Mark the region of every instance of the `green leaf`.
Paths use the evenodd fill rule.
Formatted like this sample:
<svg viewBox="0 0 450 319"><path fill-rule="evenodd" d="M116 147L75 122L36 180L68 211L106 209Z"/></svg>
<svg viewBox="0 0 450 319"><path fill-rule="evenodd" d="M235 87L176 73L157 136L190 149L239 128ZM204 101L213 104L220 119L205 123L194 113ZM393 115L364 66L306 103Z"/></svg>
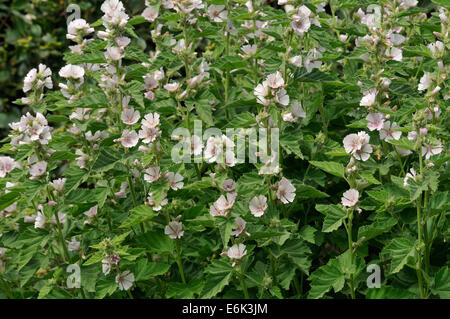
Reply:
<svg viewBox="0 0 450 319"><path fill-rule="evenodd" d="M392 240L383 248L382 253L383 255L386 254L390 256L391 260L391 269L390 273L394 274L398 272L407 264L409 259L415 257L415 248L416 240L412 238L408 237L404 237L400 238L396 238Z"/></svg>
<svg viewBox="0 0 450 319"><path fill-rule="evenodd" d="M321 298L328 292L333 288L336 293L343 289L345 282L345 278L343 274L340 269L340 265L338 260L335 257L334 259L330 259L326 265L320 267L311 274L308 279L311 281L311 288L308 294L308 298L315 299Z"/></svg>
<svg viewBox="0 0 450 319"><path fill-rule="evenodd" d="M434 282L433 286L431 290L434 294L439 295L440 298L445 299L450 299L450 268L448 267L442 267L436 274L434 278Z"/></svg>
<svg viewBox="0 0 450 319"><path fill-rule="evenodd" d="M139 259L137 263L136 263L134 275L135 275L135 280L138 281L149 280L153 277L165 274L170 269L170 265L162 263L150 262L147 261L147 259Z"/></svg>
<svg viewBox="0 0 450 319"><path fill-rule="evenodd" d="M118 227L121 228L129 228L136 225L151 219L156 216L156 215L152 208L148 206L142 205L141 205L134 208L130 211L130 216Z"/></svg>
<svg viewBox="0 0 450 319"><path fill-rule="evenodd" d="M198 279L194 279L187 284L175 282L169 282L168 287L166 294L166 298L188 299L192 299L196 296L200 294L203 288L204 284L203 280Z"/></svg>
<svg viewBox="0 0 450 319"><path fill-rule="evenodd" d="M242 59L236 56L225 56L223 57L222 57L211 65L212 68L217 68L225 70L230 70L234 69L243 68L247 66L247 63Z"/></svg>
<svg viewBox="0 0 450 319"><path fill-rule="evenodd" d="M1 195L0 198L0 211L1 211L6 208L13 204L20 197L20 193L15 191L13 191L6 194Z"/></svg>
<svg viewBox="0 0 450 319"><path fill-rule="evenodd" d="M100 268L96 265L91 265L93 266L85 267L81 267L81 285L86 291L91 292L95 292L95 287L98 275L100 272Z"/></svg>
<svg viewBox="0 0 450 319"><path fill-rule="evenodd" d="M311 251L307 244L301 240L295 239L291 239L286 241L282 247L278 249L273 249L272 252L276 258L278 258L285 254L286 254L293 263L302 271L307 275L309 275L309 269L311 266L312 261L309 257Z"/></svg>
<svg viewBox="0 0 450 319"><path fill-rule="evenodd" d="M343 165L339 163L334 162L330 162L322 161L324 162L314 161L310 161L310 164L330 174L343 178L345 178L345 170Z"/></svg>
<svg viewBox="0 0 450 319"><path fill-rule="evenodd" d="M217 275L209 276L207 277L205 285L202 291L202 294L201 299L207 299L215 297L216 295L222 291L224 287L228 285L231 277L232 273L229 273L224 276L222 275Z"/></svg>
<svg viewBox="0 0 450 319"><path fill-rule="evenodd" d="M329 195L325 193L318 190L312 186L304 184L301 184L293 183L296 188L296 193L299 199L300 198L324 198L329 197Z"/></svg>
<svg viewBox="0 0 450 319"><path fill-rule="evenodd" d="M297 157L301 159L305 159L300 149L300 146L298 137L294 135L288 134L280 136L280 143L281 147L285 150L288 155L293 153Z"/></svg>
<svg viewBox="0 0 450 319"><path fill-rule="evenodd" d="M104 297L112 295L118 288L119 287L117 283L115 282L114 278L110 277L101 276L99 281L98 282L97 281L95 298L98 299L103 299Z"/></svg>
<svg viewBox="0 0 450 319"><path fill-rule="evenodd" d="M359 227L358 232L358 239L365 237L365 240L369 240L378 236L383 233L388 231L397 224L397 219L391 216L387 213L381 213L376 216L375 220L372 224Z"/></svg>
<svg viewBox="0 0 450 319"><path fill-rule="evenodd" d="M318 204L314 207L321 213L325 214L325 217L322 229L323 232L331 232L338 229L342 224L347 215L347 213L341 206L337 205L328 205Z"/></svg>
<svg viewBox="0 0 450 319"><path fill-rule="evenodd" d="M404 137L398 140L392 139L387 140L388 143L399 147L404 149L411 150L413 151L415 148L415 142L413 141L408 140L408 138Z"/></svg>
<svg viewBox="0 0 450 319"><path fill-rule="evenodd" d="M92 171L99 172L104 172L109 170L112 169L116 162L117 162L123 157L123 153L120 152L108 147L102 147L99 152L99 154L96 160L93 165L92 170Z"/></svg>
<svg viewBox="0 0 450 319"><path fill-rule="evenodd" d="M172 239L171 239L161 231L151 231L139 236L135 238L140 247L144 247L155 253L160 254L169 254L173 253L174 249L174 244Z"/></svg>
<svg viewBox="0 0 450 319"><path fill-rule="evenodd" d="M371 288L367 290L366 297L368 299L414 299L415 295L415 294L403 289L398 288L390 286L383 286L379 288Z"/></svg>

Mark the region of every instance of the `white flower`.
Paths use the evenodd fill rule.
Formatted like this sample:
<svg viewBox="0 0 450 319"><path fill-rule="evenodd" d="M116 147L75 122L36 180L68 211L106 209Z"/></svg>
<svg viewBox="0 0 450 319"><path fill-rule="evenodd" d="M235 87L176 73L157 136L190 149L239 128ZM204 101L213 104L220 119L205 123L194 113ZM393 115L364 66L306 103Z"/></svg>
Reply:
<svg viewBox="0 0 450 319"><path fill-rule="evenodd" d="M270 102L268 99L265 98L268 96L269 92L269 88L264 81L262 84L258 84L254 90L254 94L257 98L257 102L260 104L267 106L271 103Z"/></svg>
<svg viewBox="0 0 450 319"><path fill-rule="evenodd" d="M236 220L237 228L233 231L231 232L231 236L233 236L237 237L245 230L246 224L245 220L240 217L237 217ZM250 235L249 233L245 232L246 235Z"/></svg>
<svg viewBox="0 0 450 319"><path fill-rule="evenodd" d="M402 148L397 146L395 146L396 151L402 156L407 156L413 153L411 152L413 151L406 149Z"/></svg>
<svg viewBox="0 0 450 319"><path fill-rule="evenodd" d="M59 212L56 214L58 215L58 219L60 223L61 224L65 224L67 217L67 215L65 213ZM57 222L55 216L53 215L51 219L51 220L53 224L57 224Z"/></svg>
<svg viewBox="0 0 450 319"><path fill-rule="evenodd" d="M349 134L344 138L343 143L346 153L351 154L352 154L358 150L360 150L362 146L361 140L357 134Z"/></svg>
<svg viewBox="0 0 450 319"><path fill-rule="evenodd" d="M294 117L299 118L304 118L306 117L306 113L303 109L301 103L298 101L294 101L292 105L292 113Z"/></svg>
<svg viewBox="0 0 450 319"><path fill-rule="evenodd" d="M227 12L225 9L224 11L225 7L224 5L210 5L208 8L208 14L209 18L215 22L222 22L227 19Z"/></svg>
<svg viewBox="0 0 450 319"><path fill-rule="evenodd" d="M215 162L219 162L219 161L223 160L224 148L225 148L230 151L230 148L234 148L234 142L229 139L226 135L222 135L222 137L216 137L212 136L208 138L204 154L205 157L210 163Z"/></svg>
<svg viewBox="0 0 450 319"><path fill-rule="evenodd" d="M383 128L384 120L384 115L381 113L370 113L366 116L366 120L369 122L367 126L368 127L370 131L378 130L379 131Z"/></svg>
<svg viewBox="0 0 450 319"><path fill-rule="evenodd" d="M169 236L172 239L180 238L183 236L184 232L182 229L182 223L177 221L173 221L168 223L170 224L165 226L165 234Z"/></svg>
<svg viewBox="0 0 450 319"><path fill-rule="evenodd" d="M183 176L178 173L168 172L166 176L169 181L170 187L174 190L182 189L184 184L182 181L184 180Z"/></svg>
<svg viewBox="0 0 450 319"><path fill-rule="evenodd" d="M294 65L298 67L301 67L302 65L302 56L298 55L296 56L294 56L289 59L289 62Z"/></svg>
<svg viewBox="0 0 450 319"><path fill-rule="evenodd" d="M119 139L123 147L128 148L130 148L136 146L138 142L139 138L137 133L133 130L129 130L125 129L122 134L121 138Z"/></svg>
<svg viewBox="0 0 450 319"><path fill-rule="evenodd" d="M155 128L159 125L160 121L160 116L159 114L155 112L156 113L151 113L147 114L141 122L141 125L148 128Z"/></svg>
<svg viewBox="0 0 450 319"><path fill-rule="evenodd" d="M231 179L226 179L223 184L222 187L226 192L230 192L234 191L236 187L236 183Z"/></svg>
<svg viewBox="0 0 450 319"><path fill-rule="evenodd" d="M68 26L68 34L66 35L67 39L75 39L78 34L82 36L94 32L94 28L91 28L89 24L83 19L76 19L72 21L71 21Z"/></svg>
<svg viewBox="0 0 450 319"><path fill-rule="evenodd" d="M286 106L289 104L289 100L290 100L288 95L287 94L286 90L283 88L276 92L275 97L276 102L282 105Z"/></svg>
<svg viewBox="0 0 450 319"><path fill-rule="evenodd" d="M253 44L254 45L244 45L241 49L245 54L247 56L251 56L255 54L256 54L257 50L257 45Z"/></svg>
<svg viewBox="0 0 450 319"><path fill-rule="evenodd" d="M397 130L399 127L397 123L395 122L391 125L390 121L386 121L385 123L384 121L383 128L379 131L380 133L380 139L384 140L388 140L392 139L399 140L402 134L402 132Z"/></svg>
<svg viewBox="0 0 450 319"><path fill-rule="evenodd" d="M41 228L41 229L45 227L45 224L46 220L45 215L41 212L39 211L36 216L35 221L34 227L37 228Z"/></svg>
<svg viewBox="0 0 450 319"><path fill-rule="evenodd" d="M375 103L376 99L376 96L378 92L377 89L373 88L368 91L363 92L363 97L360 102L360 106L371 106Z"/></svg>
<svg viewBox="0 0 450 319"><path fill-rule="evenodd" d="M67 247L69 251L78 251L80 248L80 242L76 240L76 237L72 237L70 242L68 241L67 240L68 244L68 246Z"/></svg>
<svg viewBox="0 0 450 319"><path fill-rule="evenodd" d="M400 3L401 8L406 9L410 8L408 7L413 7L417 5L418 1L416 0L399 0L399 5Z"/></svg>
<svg viewBox="0 0 450 319"><path fill-rule="evenodd" d="M231 259L240 259L246 255L247 254L246 247L244 244L234 244L227 252L227 256Z"/></svg>
<svg viewBox="0 0 450 319"><path fill-rule="evenodd" d="M60 179L53 180L53 181L49 183L56 191L60 192L62 191L64 186L66 182L66 178L58 178Z"/></svg>
<svg viewBox="0 0 450 319"><path fill-rule="evenodd" d="M161 199L159 205L157 205L152 193L149 193L148 200L149 205L151 206L154 211L158 211L161 210L162 206L164 206L168 204L167 195L166 193L163 193L161 197Z"/></svg>
<svg viewBox="0 0 450 319"><path fill-rule="evenodd" d="M107 61L108 60L117 61L121 60L124 56L121 52L120 48L114 46L112 47L108 47L105 52L104 55Z"/></svg>
<svg viewBox="0 0 450 319"><path fill-rule="evenodd" d="M178 90L181 86L181 84L176 82L172 82L174 83L168 83L163 86L166 90L170 92L174 92Z"/></svg>
<svg viewBox="0 0 450 319"><path fill-rule="evenodd" d="M31 90L35 81L37 78L37 70L38 69L34 68L30 70L25 77L24 80L23 92L25 93Z"/></svg>
<svg viewBox="0 0 450 319"><path fill-rule="evenodd" d="M98 205L96 205L92 207L87 211L83 213L84 215L91 219L95 217L97 215L98 211Z"/></svg>
<svg viewBox="0 0 450 319"><path fill-rule="evenodd" d="M290 202L293 202L296 195L295 193L296 189L292 184L290 181L283 177L279 182L278 185L277 194L277 198L280 199L283 204L286 204Z"/></svg>
<svg viewBox="0 0 450 319"><path fill-rule="evenodd" d="M45 161L40 161L30 167L30 173L33 178L36 178L40 176L46 172L47 166L47 162Z"/></svg>
<svg viewBox="0 0 450 319"><path fill-rule="evenodd" d="M160 168L158 167L151 167L149 168L144 170L144 172L147 174L144 174L144 180L150 183L151 183L159 179L161 175L160 172Z"/></svg>
<svg viewBox="0 0 450 319"><path fill-rule="evenodd" d="M4 178L6 175L8 173L13 170L16 166L16 163L11 157L7 156L1 156L0 159L0 178Z"/></svg>
<svg viewBox="0 0 450 319"><path fill-rule="evenodd" d="M200 155L202 152L204 146L202 141L201 137L200 137L196 135L192 135L190 141L190 148L191 154L198 155Z"/></svg>
<svg viewBox="0 0 450 319"><path fill-rule="evenodd" d="M443 151L443 147L441 143L440 143L436 145L424 144L424 146L422 146L422 156L425 156L426 159L429 159L431 156L439 154Z"/></svg>
<svg viewBox="0 0 450 319"><path fill-rule="evenodd" d="M408 186L409 185L407 181L409 180L407 179L411 179L415 181L416 181L417 174L415 170L413 169L415 168L411 168L410 171L410 173L407 173L404 179L404 184L403 182L404 187Z"/></svg>
<svg viewBox="0 0 450 319"><path fill-rule="evenodd" d="M152 6L148 6L141 14L147 21L152 22L158 17L158 11Z"/></svg>
<svg viewBox="0 0 450 319"><path fill-rule="evenodd" d="M317 59L319 59L323 57L321 53L318 49L314 48L308 52L308 53L304 61L304 66L309 74L314 68L320 68L321 64L322 66L322 61L318 61Z"/></svg>
<svg viewBox="0 0 450 319"><path fill-rule="evenodd" d="M368 134L363 131L362 131L358 133L358 137L361 143L361 148L353 153L354 157L358 160L366 161L370 158L370 154L374 151L372 147L369 143L370 137Z"/></svg>
<svg viewBox="0 0 450 319"><path fill-rule="evenodd" d="M295 32L301 36L306 32L308 31L311 25L311 22L309 17L311 13L310 9L303 5L303 6L297 8L296 12L297 13L292 16L293 22L292 20L291 25Z"/></svg>
<svg viewBox="0 0 450 319"><path fill-rule="evenodd" d="M122 182L120 187L120 191L115 193L115 196L118 198L126 198L126 189L128 185L128 182Z"/></svg>
<svg viewBox="0 0 450 319"><path fill-rule="evenodd" d="M83 77L85 73L84 69L81 67L77 65L73 65L69 64L65 66L59 71L59 75L64 78L79 79Z"/></svg>
<svg viewBox="0 0 450 319"><path fill-rule="evenodd" d="M141 130L139 132L139 138L141 138L143 143L149 144L149 143L153 142L161 135L161 131L157 128L153 128L146 126L143 125Z"/></svg>
<svg viewBox="0 0 450 319"><path fill-rule="evenodd" d="M122 290L129 290L132 286L135 280L133 273L132 273L129 271L125 271L119 275L119 274L115 277L115 281L119 284L119 289Z"/></svg>
<svg viewBox="0 0 450 319"><path fill-rule="evenodd" d="M350 207L355 206L358 201L359 197L359 193L358 191L354 189L351 189L344 192L342 199L341 197L342 206Z"/></svg>
<svg viewBox="0 0 450 319"><path fill-rule="evenodd" d="M425 90L429 88L432 82L432 80L430 76L430 73L426 72L425 72L423 76L421 77L420 82L418 88L419 91L421 91Z"/></svg>
<svg viewBox="0 0 450 319"><path fill-rule="evenodd" d="M135 112L133 108L127 108L123 110L121 114L121 119L125 124L130 125L136 124L140 117L140 112L136 110Z"/></svg>
<svg viewBox="0 0 450 319"><path fill-rule="evenodd" d="M264 195L260 195L252 198L249 205L250 210L253 216L257 217L261 217L264 213L268 206L267 205L267 199Z"/></svg>
<svg viewBox="0 0 450 319"><path fill-rule="evenodd" d="M284 84L284 80L280 72L278 70L276 73L268 75L266 81L265 81L267 85L268 86L275 89L282 87Z"/></svg>
<svg viewBox="0 0 450 319"><path fill-rule="evenodd" d="M391 47L386 49L385 54L387 58L397 61L402 61L402 49L395 47Z"/></svg>
<svg viewBox="0 0 450 319"><path fill-rule="evenodd" d="M215 207L220 211L225 211L230 210L233 206L235 202L236 196L237 198L237 193L228 193L227 192L226 197L223 195L222 194L219 198L214 204Z"/></svg>
<svg viewBox="0 0 450 319"><path fill-rule="evenodd" d="M88 159L89 159L89 156L78 149L75 153L76 155L80 155L80 157L76 158L77 164L80 168L86 168Z"/></svg>

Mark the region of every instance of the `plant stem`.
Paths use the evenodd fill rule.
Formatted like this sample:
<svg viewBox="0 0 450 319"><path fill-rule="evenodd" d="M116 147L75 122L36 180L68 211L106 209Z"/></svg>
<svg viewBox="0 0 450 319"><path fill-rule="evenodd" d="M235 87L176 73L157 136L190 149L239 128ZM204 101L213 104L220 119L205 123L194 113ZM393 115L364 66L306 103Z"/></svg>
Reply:
<svg viewBox="0 0 450 319"><path fill-rule="evenodd" d="M180 248L178 239L175 240L175 241L177 257L176 259L179 270L182 280L183 283L186 284L186 282L182 265L181 258Z"/></svg>
<svg viewBox="0 0 450 319"><path fill-rule="evenodd" d="M244 279L244 275L242 270L242 266L240 266L239 271L239 275L241 286L243 290L245 298L245 299L249 299L248 291L247 290Z"/></svg>
<svg viewBox="0 0 450 319"><path fill-rule="evenodd" d="M350 257L350 261L351 267L354 263L353 245L352 236L352 226L353 212L350 212L346 228L347 232L348 242ZM350 280L349 284L351 293L351 298L355 300L355 291L353 274L350 275Z"/></svg>

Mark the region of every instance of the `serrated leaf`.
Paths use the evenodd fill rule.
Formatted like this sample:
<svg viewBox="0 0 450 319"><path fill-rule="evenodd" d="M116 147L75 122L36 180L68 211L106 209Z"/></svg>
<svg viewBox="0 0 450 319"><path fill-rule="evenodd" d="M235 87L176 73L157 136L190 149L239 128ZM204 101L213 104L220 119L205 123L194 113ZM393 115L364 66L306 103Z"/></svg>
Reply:
<svg viewBox="0 0 450 319"><path fill-rule="evenodd" d="M331 232L338 229L342 224L347 215L346 211L344 211L342 207L338 205L330 205L316 204L315 209L326 215L325 217L322 229L323 232Z"/></svg>
<svg viewBox="0 0 450 319"><path fill-rule="evenodd" d="M345 178L345 170L343 165L339 163L334 162L330 162L322 161L324 162L316 161L310 161L310 164L330 174L343 178Z"/></svg>

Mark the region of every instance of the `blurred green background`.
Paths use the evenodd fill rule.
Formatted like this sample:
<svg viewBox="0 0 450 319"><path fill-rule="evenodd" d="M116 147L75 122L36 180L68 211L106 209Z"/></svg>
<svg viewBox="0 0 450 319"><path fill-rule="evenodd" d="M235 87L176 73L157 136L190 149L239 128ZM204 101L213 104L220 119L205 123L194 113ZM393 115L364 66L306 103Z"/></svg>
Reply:
<svg viewBox="0 0 450 319"><path fill-rule="evenodd" d="M8 123L15 121L29 109L13 104L15 100L24 96L22 91L23 79L30 69L37 67L39 63L45 64L51 68L55 75L64 64L62 56L70 44L66 37L67 19L73 12L65 12L70 4L79 5L81 17L90 23L99 19L102 15L100 7L104 0L75 1L59 0L0 0L0 140L8 134ZM121 0L125 4L128 15L135 15L141 12L145 5L145 0ZM145 36L145 32L140 34Z"/></svg>

